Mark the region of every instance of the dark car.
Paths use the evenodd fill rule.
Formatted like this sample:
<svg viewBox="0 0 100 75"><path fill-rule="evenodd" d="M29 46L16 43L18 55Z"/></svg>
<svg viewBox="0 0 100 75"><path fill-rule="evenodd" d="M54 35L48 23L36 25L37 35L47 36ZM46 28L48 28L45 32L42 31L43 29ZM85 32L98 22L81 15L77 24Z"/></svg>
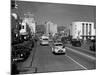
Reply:
<svg viewBox="0 0 100 75"><path fill-rule="evenodd" d="M90 47L91 52L92 51L96 51L96 40L90 40L92 41L92 45Z"/></svg>
<svg viewBox="0 0 100 75"><path fill-rule="evenodd" d="M76 39L72 39L71 42L72 46L80 47L81 45L81 41Z"/></svg>
<svg viewBox="0 0 100 75"><path fill-rule="evenodd" d="M19 38L21 37L20 36L18 32L19 31L15 32L13 31L15 30L17 29L15 29L13 30L12 29L11 38L11 43L12 45L17 44L21 42L24 42L20 40L23 40Z"/></svg>
<svg viewBox="0 0 100 75"><path fill-rule="evenodd" d="M23 46L16 45L18 46L12 46L12 54L11 58L12 62L23 61L27 59L30 54L30 48Z"/></svg>
<svg viewBox="0 0 100 75"><path fill-rule="evenodd" d="M69 44L71 40L71 38L69 37L62 37L61 39L62 43L67 44Z"/></svg>

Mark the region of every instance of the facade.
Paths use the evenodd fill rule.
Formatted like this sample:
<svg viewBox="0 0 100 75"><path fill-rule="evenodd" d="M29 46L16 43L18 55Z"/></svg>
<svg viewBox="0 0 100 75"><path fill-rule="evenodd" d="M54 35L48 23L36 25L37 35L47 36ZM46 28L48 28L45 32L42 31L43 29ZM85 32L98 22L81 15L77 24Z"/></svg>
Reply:
<svg viewBox="0 0 100 75"><path fill-rule="evenodd" d="M26 28L26 23L23 19L22 25L21 23L21 28L20 33L21 35L25 35L27 33Z"/></svg>
<svg viewBox="0 0 100 75"><path fill-rule="evenodd" d="M94 26L94 22L72 22L71 31L72 38L83 39L85 40L89 38L90 39L94 39L94 38L96 35L96 30Z"/></svg>
<svg viewBox="0 0 100 75"><path fill-rule="evenodd" d="M50 21L46 22L45 26L46 28L46 34L50 34L49 33L53 34L57 33L57 24L51 23L53 22Z"/></svg>
<svg viewBox="0 0 100 75"><path fill-rule="evenodd" d="M23 14L25 15L24 22L28 24L26 25L30 25L29 26L31 30L32 35L33 34L36 33L36 25L34 17L34 15L29 12L27 14Z"/></svg>

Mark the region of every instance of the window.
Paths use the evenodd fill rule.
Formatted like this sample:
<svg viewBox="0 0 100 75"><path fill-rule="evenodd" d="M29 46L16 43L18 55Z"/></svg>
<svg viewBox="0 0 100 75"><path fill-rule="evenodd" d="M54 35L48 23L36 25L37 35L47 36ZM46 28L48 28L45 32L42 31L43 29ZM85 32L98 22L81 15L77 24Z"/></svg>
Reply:
<svg viewBox="0 0 100 75"><path fill-rule="evenodd" d="M90 29L89 34L90 36L91 34L91 24L89 24L89 31Z"/></svg>
<svg viewBox="0 0 100 75"><path fill-rule="evenodd" d="M88 35L88 23L86 23L86 35Z"/></svg>
<svg viewBox="0 0 100 75"><path fill-rule="evenodd" d="M84 23L82 23L82 35L84 35Z"/></svg>
<svg viewBox="0 0 100 75"><path fill-rule="evenodd" d="M88 23L85 24L88 25Z"/></svg>
<svg viewBox="0 0 100 75"><path fill-rule="evenodd" d="M22 26L22 29L24 29L24 26Z"/></svg>
<svg viewBox="0 0 100 75"><path fill-rule="evenodd" d="M81 24L84 25L84 23Z"/></svg>

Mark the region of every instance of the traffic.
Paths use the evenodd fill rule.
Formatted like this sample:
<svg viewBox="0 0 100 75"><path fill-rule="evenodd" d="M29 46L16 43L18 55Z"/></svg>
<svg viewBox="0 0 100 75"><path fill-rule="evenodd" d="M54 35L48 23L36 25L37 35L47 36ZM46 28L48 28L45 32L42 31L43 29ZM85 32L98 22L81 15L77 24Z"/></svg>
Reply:
<svg viewBox="0 0 100 75"><path fill-rule="evenodd" d="M96 38L94 24L93 22L79 22L81 21L72 22L71 25L63 25L63 19L62 21L60 18L62 25L58 24L60 25L55 24L56 22L55 20L53 24L53 21L44 21L39 24L39 22L41 18L35 14L35 16L31 11L27 12L26 11L21 15L15 2L15 5L12 6L11 17L11 74L30 74L37 73L50 72L67 71L84 70L88 70L95 69L96 67ZM35 3L34 1L32 5L39 5L39 4L33 4ZM38 8L33 7L34 8L40 10L38 7L39 6L36 6ZM19 6L21 4L19 0L18 2ZM37 14L40 15L40 12ZM55 19L59 20L58 18ZM30 3L29 6L31 6ZM48 11L47 15L49 13ZM56 10L55 7L54 9ZM22 3L24 3L23 1ZM41 2L40 5L41 6ZM27 2L26 3L27 5Z"/></svg>

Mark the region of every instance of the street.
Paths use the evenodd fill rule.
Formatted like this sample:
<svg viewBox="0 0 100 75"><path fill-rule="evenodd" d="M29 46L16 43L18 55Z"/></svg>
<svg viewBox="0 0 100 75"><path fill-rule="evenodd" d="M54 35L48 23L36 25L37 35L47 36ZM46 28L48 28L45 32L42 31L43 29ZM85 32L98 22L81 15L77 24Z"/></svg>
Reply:
<svg viewBox="0 0 100 75"><path fill-rule="evenodd" d="M39 2L29 2L12 0L11 3L11 74L28 74L41 73L54 72L71 71L88 70L92 70L96 69L96 20L95 22L96 15L95 17L96 6L81 5L67 4L53 3L43 2L45 3ZM47 46L42 46L45 45Z"/></svg>
<svg viewBox="0 0 100 75"><path fill-rule="evenodd" d="M38 41L36 45L35 43L35 46L31 52L31 53L29 57L25 62L19 63L18 64L18 70L19 68L21 72L19 73L37 73L48 72L52 72L65 71L69 71L82 70L86 70L95 69L96 67L96 62L95 55L94 57L91 53L87 54L84 53L68 47L67 46L66 44L66 54L64 55L56 55L52 53L50 46L43 46L39 45L39 43Z"/></svg>

